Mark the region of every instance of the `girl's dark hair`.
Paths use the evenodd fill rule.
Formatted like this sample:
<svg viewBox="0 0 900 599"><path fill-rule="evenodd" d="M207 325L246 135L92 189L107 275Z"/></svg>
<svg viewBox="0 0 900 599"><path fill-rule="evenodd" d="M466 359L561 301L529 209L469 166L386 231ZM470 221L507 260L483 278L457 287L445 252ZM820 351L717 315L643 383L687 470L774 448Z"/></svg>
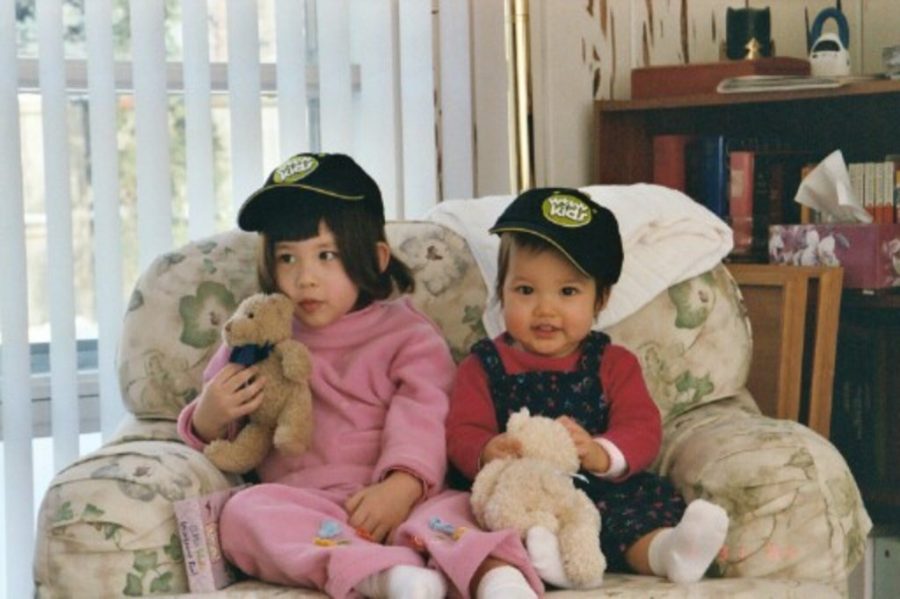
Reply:
<svg viewBox="0 0 900 599"><path fill-rule="evenodd" d="M498 254L498 270L495 289L496 297L503 302L503 287L509 268L510 257L513 248L522 249L537 253L548 251L554 252L568 261L568 258L553 245L536 235L520 232L511 231L500 234L500 246ZM591 276L595 281L597 288L597 298L602 298L613 286Z"/></svg>
<svg viewBox="0 0 900 599"><path fill-rule="evenodd" d="M414 291L415 283L412 273L402 261L391 253L387 267L383 273L379 271L378 256L375 248L378 242L387 242L384 224L365 211L355 206L341 206L337 200L324 200L323 202L307 201L302 211L287 215L260 233L260 242L258 248L258 280L263 292L270 293L278 291L275 279L275 246L281 241L301 241L319 235L319 223L324 222L334 235L342 263L348 276L359 289L359 297L353 309L360 309L374 301L388 298L395 290L404 293Z"/></svg>

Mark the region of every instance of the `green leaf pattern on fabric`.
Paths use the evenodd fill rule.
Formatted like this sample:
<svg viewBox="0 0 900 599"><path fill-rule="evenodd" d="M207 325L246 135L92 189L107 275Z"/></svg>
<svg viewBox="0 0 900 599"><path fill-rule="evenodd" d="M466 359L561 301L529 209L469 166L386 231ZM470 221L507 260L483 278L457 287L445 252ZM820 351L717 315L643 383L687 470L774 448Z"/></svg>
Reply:
<svg viewBox="0 0 900 599"><path fill-rule="evenodd" d="M221 284L216 282L204 281L197 286L196 295L190 295L182 297L179 303L179 312L182 318L184 327L180 338L183 343L196 348L205 348L220 341L220 328L235 309L237 305L234 294Z"/></svg>
<svg viewBox="0 0 900 599"><path fill-rule="evenodd" d="M204 241L198 242L194 245L202 254L207 255L211 253L219 244L213 240Z"/></svg>
<svg viewBox="0 0 900 599"><path fill-rule="evenodd" d="M170 542L163 549L165 554L173 561L183 561L183 555L182 544L178 535L173 533L170 538Z"/></svg>
<svg viewBox="0 0 900 599"><path fill-rule="evenodd" d="M708 273L672 286L668 289L668 293L677 310L677 316L675 322L676 328L694 329L703 325L714 307L717 295L714 289L715 281L712 275Z"/></svg>
<svg viewBox="0 0 900 599"><path fill-rule="evenodd" d="M199 391L191 368L186 359L178 356L168 355L156 350L152 350L144 356L146 377L144 386L141 391L140 397L142 405L153 406L168 406L177 411L198 395Z"/></svg>
<svg viewBox="0 0 900 599"><path fill-rule="evenodd" d="M115 481L121 493L130 498L143 502L150 502L159 495L170 501L178 501L188 496L186 491L194 486L193 480L187 473L172 469L170 464L164 464L162 458L153 458L141 455L139 465L130 467L128 456L116 456L114 459L92 472L91 477L98 479L110 479Z"/></svg>
<svg viewBox="0 0 900 599"><path fill-rule="evenodd" d="M217 268L214 261L208 258L203 258L203 272L208 275L212 275L216 273L218 269Z"/></svg>
<svg viewBox="0 0 900 599"><path fill-rule="evenodd" d="M130 572L126 574L126 584L123 590L123 594L127 596L135 597L143 595L143 590L142 579L138 576Z"/></svg>
<svg viewBox="0 0 900 599"><path fill-rule="evenodd" d="M698 377L688 371L684 371L678 378L674 384L681 398L676 404L676 411L684 411L694 406L703 402L704 397L712 393L714 387L708 374Z"/></svg>
<svg viewBox="0 0 900 599"><path fill-rule="evenodd" d="M147 594L153 594L170 593L181 589L173 589L174 574L171 568L176 567L181 568L181 557L168 562L160 562L156 550L140 550L133 553L132 571L126 573L123 594L130 596L143 596ZM149 582L146 594L143 586Z"/></svg>
<svg viewBox="0 0 900 599"><path fill-rule="evenodd" d="M90 520L94 520L100 518L106 512L98 507L90 503L87 503L82 511L81 518L86 521Z"/></svg>
<svg viewBox="0 0 900 599"><path fill-rule="evenodd" d="M127 312L132 312L137 310L144 305L144 300L143 293L138 289L134 289L131 295L128 303Z"/></svg>
<svg viewBox="0 0 900 599"><path fill-rule="evenodd" d="M54 514L52 518L52 522L55 523L63 522L74 518L74 513L72 510L71 503L70 501L66 501L59 506Z"/></svg>
<svg viewBox="0 0 900 599"><path fill-rule="evenodd" d="M139 551L135 552L133 568L142 574L144 574L157 566L157 555L155 551Z"/></svg>

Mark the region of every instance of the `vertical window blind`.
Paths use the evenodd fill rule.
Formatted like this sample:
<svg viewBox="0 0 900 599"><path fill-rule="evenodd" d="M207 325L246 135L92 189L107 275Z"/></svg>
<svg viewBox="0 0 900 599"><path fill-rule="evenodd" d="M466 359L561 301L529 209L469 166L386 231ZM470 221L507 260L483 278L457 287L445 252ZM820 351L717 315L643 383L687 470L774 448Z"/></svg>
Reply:
<svg viewBox="0 0 900 599"><path fill-rule="evenodd" d="M470 24L471 0L20 0L0 6L0 273L0 386L3 489L0 575L7 598L32 595L31 564L34 542L35 500L51 474L39 472L38 438L49 433L54 473L78 458L86 432L110 438L124 415L118 388L115 355L127 295L139 273L157 256L189 240L233 227L235 210L278 162L299 151L345 152L354 155L381 185L389 218L418 218L443 197L471 197L474 185ZM83 347L95 347L95 361L85 359ZM42 377L49 380L49 392L38 393Z"/></svg>

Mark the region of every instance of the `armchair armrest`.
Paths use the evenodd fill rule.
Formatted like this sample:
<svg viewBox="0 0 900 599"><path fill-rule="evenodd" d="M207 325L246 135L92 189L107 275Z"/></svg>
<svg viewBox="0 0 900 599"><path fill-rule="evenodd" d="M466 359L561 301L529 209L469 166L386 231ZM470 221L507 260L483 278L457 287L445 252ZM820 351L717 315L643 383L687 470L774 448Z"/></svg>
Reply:
<svg viewBox="0 0 900 599"><path fill-rule="evenodd" d="M701 497L721 505L729 514L730 526L726 544L716 563L722 576L786 578L825 582L844 592L848 574L863 556L866 538L871 526L856 484L844 460L832 444L806 427L792 421L774 419L760 415L747 392L681 415L668 424L664 435L666 441L659 463L660 471L668 475L687 500Z"/></svg>
<svg viewBox="0 0 900 599"><path fill-rule="evenodd" d="M43 501L38 519L34 569L37 594L43 597L101 597L112 593L132 596L146 594L187 592L188 587L172 503L188 497L207 494L231 486L233 482L220 472L200 453L179 442L164 440L136 440L109 444L86 456L55 476Z"/></svg>

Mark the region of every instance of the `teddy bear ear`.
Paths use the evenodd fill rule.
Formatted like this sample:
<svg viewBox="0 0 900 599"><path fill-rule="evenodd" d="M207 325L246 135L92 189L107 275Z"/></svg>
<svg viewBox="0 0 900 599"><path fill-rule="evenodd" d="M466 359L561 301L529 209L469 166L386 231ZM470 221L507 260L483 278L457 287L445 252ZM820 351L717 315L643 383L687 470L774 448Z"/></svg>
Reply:
<svg viewBox="0 0 900 599"><path fill-rule="evenodd" d="M510 415L507 425L507 430L510 431L520 428L530 417L530 412L527 408L523 408L517 412Z"/></svg>

